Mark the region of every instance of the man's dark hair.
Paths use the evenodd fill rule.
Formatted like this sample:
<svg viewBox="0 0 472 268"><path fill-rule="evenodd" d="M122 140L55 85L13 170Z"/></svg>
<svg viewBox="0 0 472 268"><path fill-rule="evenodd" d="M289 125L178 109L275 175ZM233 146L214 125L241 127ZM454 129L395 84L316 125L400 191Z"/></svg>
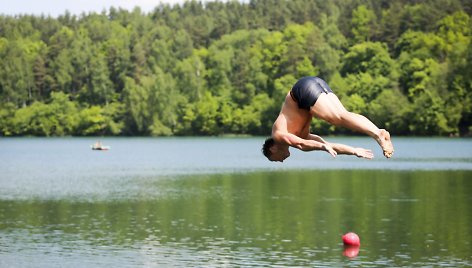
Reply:
<svg viewBox="0 0 472 268"><path fill-rule="evenodd" d="M270 137L265 140L265 141L262 148L262 153L269 159L270 159L271 153L270 149L275 143L274 139L271 137Z"/></svg>

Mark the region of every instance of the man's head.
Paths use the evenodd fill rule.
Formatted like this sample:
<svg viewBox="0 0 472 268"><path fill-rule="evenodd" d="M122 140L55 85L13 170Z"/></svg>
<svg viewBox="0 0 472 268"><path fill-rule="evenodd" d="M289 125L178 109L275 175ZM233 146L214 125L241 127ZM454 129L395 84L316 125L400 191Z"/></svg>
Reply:
<svg viewBox="0 0 472 268"><path fill-rule="evenodd" d="M265 140L262 149L263 154L271 161L277 161L281 162L290 156L290 151L289 153L288 145L283 145L276 143L274 139L270 137Z"/></svg>

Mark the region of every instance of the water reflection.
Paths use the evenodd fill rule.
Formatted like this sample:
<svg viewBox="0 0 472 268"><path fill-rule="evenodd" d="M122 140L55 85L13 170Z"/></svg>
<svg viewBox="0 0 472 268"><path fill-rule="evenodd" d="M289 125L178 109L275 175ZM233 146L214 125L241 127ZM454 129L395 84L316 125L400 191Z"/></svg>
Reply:
<svg viewBox="0 0 472 268"><path fill-rule="evenodd" d="M358 256L360 250L360 246L345 245L344 247L343 254L345 256L352 259Z"/></svg>
<svg viewBox="0 0 472 268"><path fill-rule="evenodd" d="M284 171L167 177L145 177L127 178L116 195L110 194L107 199L89 200L83 198L0 200L0 266L34 266L44 260L50 267L68 265L72 266L214 266L344 266L348 261L350 266L397 266L472 265L470 241L466 238L472 236L472 218L471 199L472 184L470 171L422 171L406 172L345 170L341 171ZM362 249L343 249L341 234L353 230L362 238Z"/></svg>

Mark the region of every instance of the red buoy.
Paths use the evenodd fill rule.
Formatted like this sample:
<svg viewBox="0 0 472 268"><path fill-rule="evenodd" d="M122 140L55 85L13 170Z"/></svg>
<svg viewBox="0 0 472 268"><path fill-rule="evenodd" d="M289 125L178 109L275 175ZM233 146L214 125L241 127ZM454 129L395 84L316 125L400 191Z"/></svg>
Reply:
<svg viewBox="0 0 472 268"><path fill-rule="evenodd" d="M356 233L350 232L342 236L343 243L346 245L355 246L360 246L360 241L359 237Z"/></svg>

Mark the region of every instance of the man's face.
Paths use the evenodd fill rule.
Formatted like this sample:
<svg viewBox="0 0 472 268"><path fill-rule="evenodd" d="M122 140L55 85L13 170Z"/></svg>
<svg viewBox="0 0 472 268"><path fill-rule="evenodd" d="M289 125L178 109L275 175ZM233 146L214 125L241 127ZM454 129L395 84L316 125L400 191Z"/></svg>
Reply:
<svg viewBox="0 0 472 268"><path fill-rule="evenodd" d="M282 145L275 143L270 149L271 152L270 161L284 162L283 161L290 156L289 147L288 145Z"/></svg>

